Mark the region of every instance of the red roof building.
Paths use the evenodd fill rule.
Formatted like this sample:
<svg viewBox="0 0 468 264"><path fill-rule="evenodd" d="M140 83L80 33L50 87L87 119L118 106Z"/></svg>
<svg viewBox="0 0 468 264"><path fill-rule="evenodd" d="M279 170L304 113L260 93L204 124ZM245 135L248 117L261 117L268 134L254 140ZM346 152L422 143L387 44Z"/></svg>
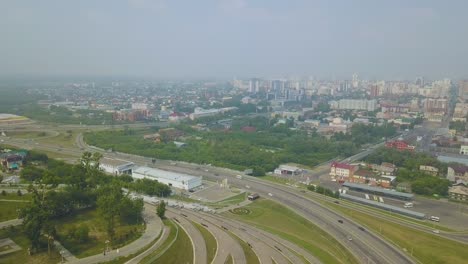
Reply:
<svg viewBox="0 0 468 264"><path fill-rule="evenodd" d="M244 126L246 127L242 127L241 129L243 132L250 133L256 132L256 128L251 126Z"/></svg>
<svg viewBox="0 0 468 264"><path fill-rule="evenodd" d="M415 147L415 146L410 145L406 142L402 140L398 140L394 141L389 141L385 143L385 146L388 148L393 148L399 150L403 150L414 151Z"/></svg>
<svg viewBox="0 0 468 264"><path fill-rule="evenodd" d="M332 162L330 170L330 175L332 179L332 180L336 180L341 182L348 181L349 177L352 177L353 174L355 169L355 166L349 164L336 162Z"/></svg>

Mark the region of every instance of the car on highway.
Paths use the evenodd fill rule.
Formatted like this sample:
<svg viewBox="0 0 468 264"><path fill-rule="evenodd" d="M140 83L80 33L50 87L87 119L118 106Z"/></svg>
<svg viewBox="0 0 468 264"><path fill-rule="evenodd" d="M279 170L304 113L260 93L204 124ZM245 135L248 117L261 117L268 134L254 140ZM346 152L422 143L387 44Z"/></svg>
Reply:
<svg viewBox="0 0 468 264"><path fill-rule="evenodd" d="M342 224L343 224L343 220L339 219L338 222Z"/></svg>
<svg viewBox="0 0 468 264"><path fill-rule="evenodd" d="M438 230L433 230L432 232L436 234L439 234L441 232Z"/></svg>
<svg viewBox="0 0 468 264"><path fill-rule="evenodd" d="M359 226L358 229L362 231L366 231L365 230L363 227Z"/></svg>
<svg viewBox="0 0 468 264"><path fill-rule="evenodd" d="M268 194L271 198L273 195L272 193L268 193Z"/></svg>
<svg viewBox="0 0 468 264"><path fill-rule="evenodd" d="M348 237L348 240L351 241L353 240L352 237Z"/></svg>

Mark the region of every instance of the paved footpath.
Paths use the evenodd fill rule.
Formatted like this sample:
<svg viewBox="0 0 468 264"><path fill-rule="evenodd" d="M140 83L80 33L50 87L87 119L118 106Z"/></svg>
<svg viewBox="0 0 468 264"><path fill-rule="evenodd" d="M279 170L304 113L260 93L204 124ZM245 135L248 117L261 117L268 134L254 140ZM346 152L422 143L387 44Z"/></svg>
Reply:
<svg viewBox="0 0 468 264"><path fill-rule="evenodd" d="M170 233L170 229L169 228L165 226L162 231L160 238L149 248L142 253L130 260L125 263L126 264L133 264L140 263L143 259L149 255L154 251L155 251L165 242L168 237Z"/></svg>
<svg viewBox="0 0 468 264"><path fill-rule="evenodd" d="M88 264L105 262L110 261L119 257L124 257L137 252L144 247L148 245L156 239L164 227L163 223L160 218L156 215L156 211L154 206L145 203L144 209L143 216L146 222L146 227L145 231L141 237L129 244L123 247L118 249L119 252L117 254L117 250L112 250L105 255L102 253L97 255L91 256L85 258L73 260L67 260L67 263Z"/></svg>
<svg viewBox="0 0 468 264"><path fill-rule="evenodd" d="M13 226L21 225L22 223L22 219L12 219L14 220L3 221L5 222L0 222L0 229L2 229L6 227Z"/></svg>

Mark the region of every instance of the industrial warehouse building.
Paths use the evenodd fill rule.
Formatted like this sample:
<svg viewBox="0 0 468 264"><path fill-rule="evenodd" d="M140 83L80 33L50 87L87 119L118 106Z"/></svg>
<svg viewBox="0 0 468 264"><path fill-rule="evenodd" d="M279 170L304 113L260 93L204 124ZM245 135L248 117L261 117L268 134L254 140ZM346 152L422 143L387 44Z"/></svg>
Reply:
<svg viewBox="0 0 468 264"><path fill-rule="evenodd" d="M141 179L146 178L156 180L161 183L163 183L176 188L187 190L191 190L196 188L202 185L202 178L195 176L162 170L153 168L145 167L138 167L132 170L132 177L136 179Z"/></svg>

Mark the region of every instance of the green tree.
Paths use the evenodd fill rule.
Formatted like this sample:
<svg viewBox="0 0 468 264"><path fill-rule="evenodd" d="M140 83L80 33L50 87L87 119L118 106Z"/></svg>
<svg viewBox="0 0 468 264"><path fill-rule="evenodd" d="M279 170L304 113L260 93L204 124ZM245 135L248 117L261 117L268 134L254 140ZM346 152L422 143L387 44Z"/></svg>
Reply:
<svg viewBox="0 0 468 264"><path fill-rule="evenodd" d="M23 229L26 235L31 241L31 248L35 250L39 249L41 233L44 231L44 227L46 227L46 234L50 231L47 224L50 218L50 211L48 210L47 191L46 186L41 184L37 188L31 184L28 188L28 192L32 193L32 201L25 207L20 211L20 218L23 219Z"/></svg>
<svg viewBox="0 0 468 264"><path fill-rule="evenodd" d="M158 205L156 209L156 212L158 216L162 219L165 217L166 205L166 203L162 200L161 200Z"/></svg>
<svg viewBox="0 0 468 264"><path fill-rule="evenodd" d="M79 242L82 243L86 242L89 238L89 229L87 225L85 224L81 224L74 232L74 239Z"/></svg>
<svg viewBox="0 0 468 264"><path fill-rule="evenodd" d="M122 191L119 185L115 181L110 185L104 187L100 189L100 193L97 201L98 211L104 221L106 227L106 231L108 236L111 241L114 239L115 231L115 224L116 218L120 212L120 203L123 197Z"/></svg>

